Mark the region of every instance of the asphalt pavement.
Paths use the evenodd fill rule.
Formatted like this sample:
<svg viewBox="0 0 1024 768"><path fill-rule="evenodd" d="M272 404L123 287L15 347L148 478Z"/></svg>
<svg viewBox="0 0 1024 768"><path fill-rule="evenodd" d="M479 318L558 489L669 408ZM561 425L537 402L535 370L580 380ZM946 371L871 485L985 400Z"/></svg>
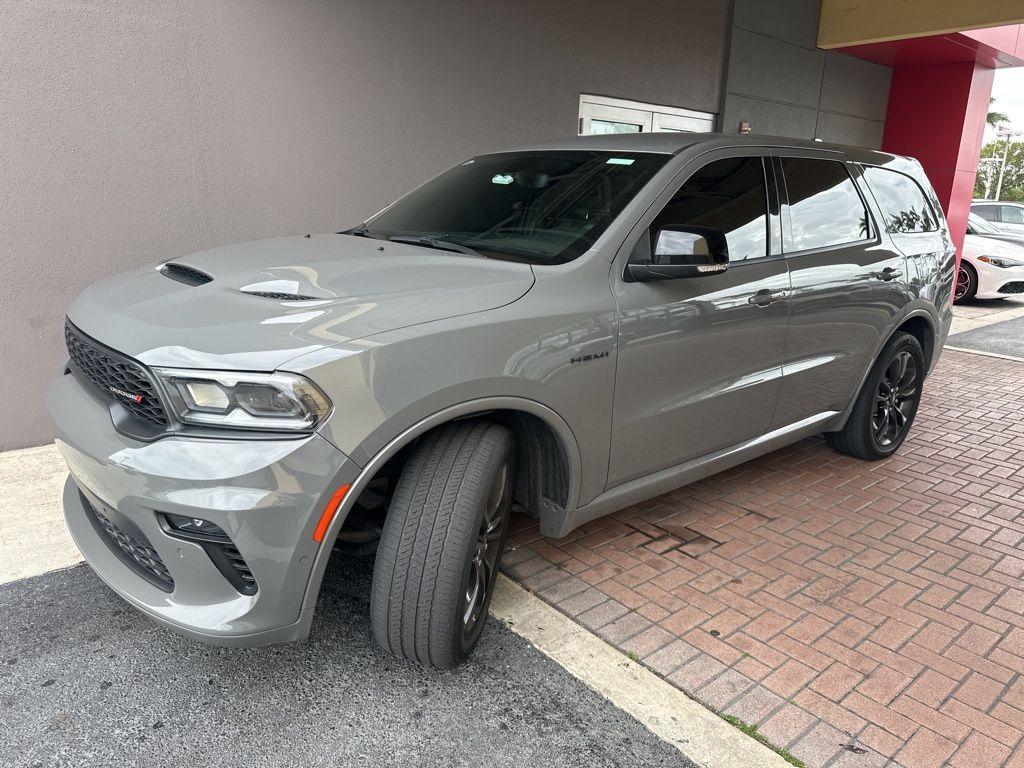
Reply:
<svg viewBox="0 0 1024 768"><path fill-rule="evenodd" d="M216 648L177 636L140 615L118 598L84 565L0 585L0 766L202 767L213 766L457 766L664 766L696 768L674 749L492 618L474 658L455 670L441 672L416 668L374 649L367 611L372 561L336 558L328 573L311 639L302 643L245 650Z"/></svg>
<svg viewBox="0 0 1024 768"><path fill-rule="evenodd" d="M985 352L1024 358L1024 318L1019 318L980 327L976 329L950 335L946 341L950 345Z"/></svg>

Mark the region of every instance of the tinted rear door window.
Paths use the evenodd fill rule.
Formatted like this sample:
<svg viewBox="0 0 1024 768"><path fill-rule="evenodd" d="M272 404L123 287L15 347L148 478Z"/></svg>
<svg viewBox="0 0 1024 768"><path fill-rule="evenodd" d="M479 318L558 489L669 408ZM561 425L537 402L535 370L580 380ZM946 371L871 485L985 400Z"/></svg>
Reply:
<svg viewBox="0 0 1024 768"><path fill-rule="evenodd" d="M767 196L763 163L761 157L741 157L714 161L696 171L682 186L653 222L651 228L652 238L660 227L687 226L711 227L724 233L727 239L730 263L766 256L767 252Z"/></svg>
<svg viewBox="0 0 1024 768"><path fill-rule="evenodd" d="M910 177L902 173L878 167L869 166L865 168L864 175L882 211L888 230L893 233L915 233L936 231L938 227L937 219L920 186Z"/></svg>
<svg viewBox="0 0 1024 768"><path fill-rule="evenodd" d="M788 193L788 206L790 226L790 239L787 245L787 251L798 251L840 245L868 239L870 231L868 215L858 192L843 163L838 161L808 158L784 157L782 161L783 172Z"/></svg>

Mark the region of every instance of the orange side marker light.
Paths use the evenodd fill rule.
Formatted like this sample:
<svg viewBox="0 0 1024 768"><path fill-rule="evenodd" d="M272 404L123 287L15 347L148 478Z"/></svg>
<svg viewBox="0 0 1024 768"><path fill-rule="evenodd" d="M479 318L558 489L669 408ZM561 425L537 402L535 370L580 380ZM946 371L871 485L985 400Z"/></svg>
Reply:
<svg viewBox="0 0 1024 768"><path fill-rule="evenodd" d="M350 484L344 484L337 489L331 497L326 506L320 518L313 534L313 540L318 543L322 541L325 534L344 498L351 486Z"/></svg>

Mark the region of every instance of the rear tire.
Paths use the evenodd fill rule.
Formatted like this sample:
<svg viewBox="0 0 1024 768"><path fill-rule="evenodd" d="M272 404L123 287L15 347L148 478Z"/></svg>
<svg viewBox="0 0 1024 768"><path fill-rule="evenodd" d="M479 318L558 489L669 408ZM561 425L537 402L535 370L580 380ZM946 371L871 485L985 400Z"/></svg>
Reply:
<svg viewBox="0 0 1024 768"><path fill-rule="evenodd" d="M824 434L828 444L839 452L866 460L881 460L893 455L903 442L914 420L920 401L925 371L925 364L922 347L916 337L904 332L898 332L890 340L879 355L856 401L845 427L841 431Z"/></svg>
<svg viewBox="0 0 1024 768"><path fill-rule="evenodd" d="M501 425L480 421L463 421L443 426L427 434L411 455L396 486L380 540L371 590L371 617L375 639L384 649L419 664L440 668L452 667L465 659L477 643L484 626L508 526L515 475L514 436Z"/></svg>
<svg viewBox="0 0 1024 768"><path fill-rule="evenodd" d="M954 304L960 304L970 302L975 298L978 288L978 277L977 272L971 264L965 261L961 261L957 274L957 279L954 291Z"/></svg>

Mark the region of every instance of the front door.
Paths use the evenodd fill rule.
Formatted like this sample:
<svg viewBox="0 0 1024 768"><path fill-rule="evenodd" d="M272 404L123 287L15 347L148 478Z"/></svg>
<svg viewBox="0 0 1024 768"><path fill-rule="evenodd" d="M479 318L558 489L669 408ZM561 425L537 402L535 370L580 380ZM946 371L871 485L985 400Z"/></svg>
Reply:
<svg viewBox="0 0 1024 768"><path fill-rule="evenodd" d="M765 433L777 401L788 315L789 275L780 252L776 192L761 152L756 148L707 154L686 168L639 223L625 249L632 259L650 258L653 234L661 227L708 227L726 234L730 263L725 273L652 282L630 282L623 277L626 260L621 254L612 271L612 286L619 308L619 334L609 487L693 459Z"/></svg>

